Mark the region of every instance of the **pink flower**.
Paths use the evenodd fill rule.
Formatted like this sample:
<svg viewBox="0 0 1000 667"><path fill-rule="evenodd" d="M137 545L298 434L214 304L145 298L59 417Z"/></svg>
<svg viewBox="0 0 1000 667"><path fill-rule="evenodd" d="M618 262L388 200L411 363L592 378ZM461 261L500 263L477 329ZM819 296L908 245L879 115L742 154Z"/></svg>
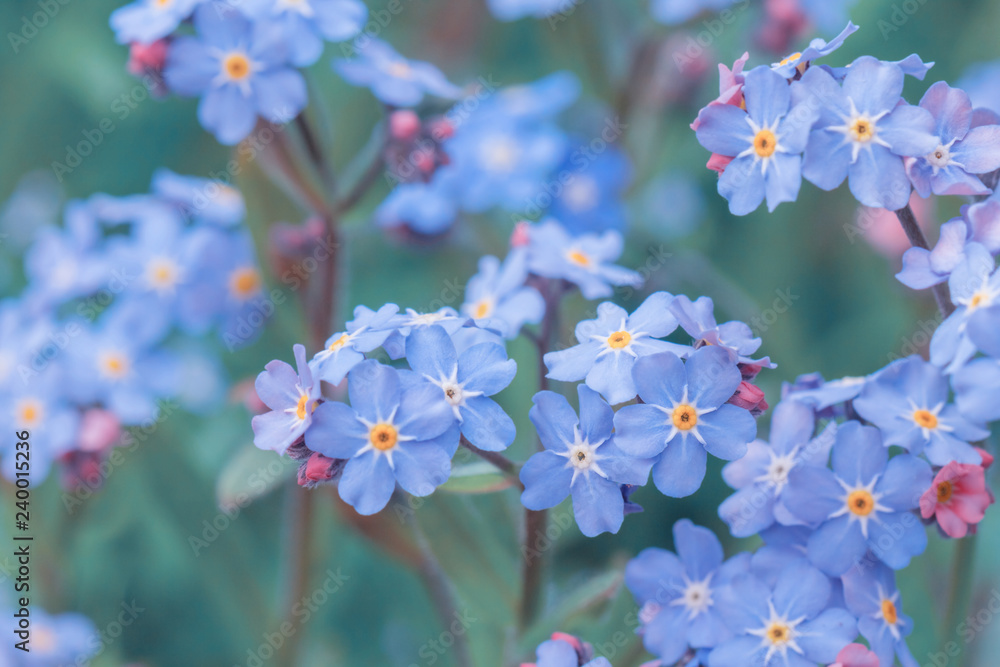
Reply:
<svg viewBox="0 0 1000 667"><path fill-rule="evenodd" d="M742 107L744 103L743 94L744 77L743 70L745 64L749 58L749 53L745 52L740 58L735 61L731 70L723 64L719 63L720 83L720 92L719 97L709 103L705 108L717 105L730 105ZM706 166L711 170L721 173L734 158L713 153ZM690 125L691 129L697 130L700 124L701 111L698 116Z"/></svg>
<svg viewBox="0 0 1000 667"><path fill-rule="evenodd" d="M985 483L985 471L983 465L965 464L951 462L942 468L935 477L931 486L920 498L921 515L926 519L934 516L943 532L951 538L960 538L966 535L970 527L980 522L984 518L985 510L994 501Z"/></svg>
<svg viewBox="0 0 1000 667"><path fill-rule="evenodd" d="M97 408L92 408L84 412L80 424L77 447L84 452L101 452L112 447L120 438L122 434L120 421L114 413Z"/></svg>
<svg viewBox="0 0 1000 667"><path fill-rule="evenodd" d="M828 667L879 667L879 660L876 654L861 644L854 643L847 646L837 655L836 662Z"/></svg>

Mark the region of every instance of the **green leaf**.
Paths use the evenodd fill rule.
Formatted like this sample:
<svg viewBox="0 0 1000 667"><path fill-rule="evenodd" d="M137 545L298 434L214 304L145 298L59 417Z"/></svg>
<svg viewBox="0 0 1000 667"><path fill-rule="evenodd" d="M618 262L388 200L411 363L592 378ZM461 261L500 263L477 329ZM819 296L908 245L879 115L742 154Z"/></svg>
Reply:
<svg viewBox="0 0 1000 667"><path fill-rule="evenodd" d="M485 461L477 461L460 465L453 468L449 481L440 487L442 490L453 493L470 494L480 494L491 493L511 487L514 482L513 478L500 472L496 467Z"/></svg>

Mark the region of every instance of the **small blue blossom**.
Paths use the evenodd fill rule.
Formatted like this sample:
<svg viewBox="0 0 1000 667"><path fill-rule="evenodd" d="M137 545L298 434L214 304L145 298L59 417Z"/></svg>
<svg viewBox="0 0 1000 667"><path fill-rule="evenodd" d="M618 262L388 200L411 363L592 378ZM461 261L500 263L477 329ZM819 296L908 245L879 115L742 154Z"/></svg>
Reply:
<svg viewBox="0 0 1000 667"><path fill-rule="evenodd" d="M612 286L639 286L642 282L641 276L636 272L612 264L622 253L623 239L620 233L610 230L600 234L586 234L574 237L557 221L549 219L532 227L529 232L528 267L531 272L542 277L566 280L578 286L585 299L605 298L612 294Z"/></svg>
<svg viewBox="0 0 1000 667"><path fill-rule="evenodd" d="M441 326L450 336L454 336L460 329L469 325L470 319L450 307L442 307L436 311L421 313L411 308L391 319L387 325L393 330L383 343L383 348L392 360L399 359L405 356L406 340L412 331L419 328L437 325Z"/></svg>
<svg viewBox="0 0 1000 667"><path fill-rule="evenodd" d="M948 281L950 293L956 309L934 332L930 346L930 362L945 368L946 373L953 373L975 355L977 349L1000 351L994 343L1000 327L1000 309L995 307L1000 301L1000 272L995 271L995 260L985 247L974 243L966 246L964 259L953 270Z"/></svg>
<svg viewBox="0 0 1000 667"><path fill-rule="evenodd" d="M547 377L561 381L573 382L585 379L588 386L601 394L613 405L634 399L637 391L632 371L637 360L643 356L668 351L684 357L691 348L661 340L676 329L678 320L669 312L669 305L674 296L666 292L657 292L649 296L630 316L623 308L609 302L598 305L596 319L580 321L576 327L577 346L545 354L544 362L548 370Z"/></svg>
<svg viewBox="0 0 1000 667"><path fill-rule="evenodd" d="M137 0L113 11L110 18L111 28L115 31L117 41L122 44L134 42L149 44L172 33L204 0Z"/></svg>
<svg viewBox="0 0 1000 667"><path fill-rule="evenodd" d="M280 360L270 361L256 379L255 386L258 397L272 411L253 417L254 444L259 448L283 454L311 425L317 405L321 399L320 383L314 379L310 368L306 361L304 346L296 344L293 348L297 369Z"/></svg>
<svg viewBox="0 0 1000 667"><path fill-rule="evenodd" d="M653 460L629 455L618 448L612 435L614 411L595 391L582 384L577 387L581 409L579 419L564 396L550 391L541 391L534 396L534 405L528 414L538 433L544 450L533 455L520 470L520 478L525 487L520 500L525 507L532 510L548 509L560 503L571 493L576 521L584 535L592 537L604 532L617 533L624 519L624 502L619 484L645 485Z"/></svg>
<svg viewBox="0 0 1000 667"><path fill-rule="evenodd" d="M152 193L178 207L187 218L227 227L235 225L244 219L246 212L245 202L241 194L236 188L215 180L177 174L165 168L160 168L154 173L152 181Z"/></svg>
<svg viewBox="0 0 1000 667"><path fill-rule="evenodd" d="M525 284L528 277L527 254L523 249L513 248L502 263L497 257L483 256L478 263L479 272L467 282L464 302L461 308L463 314L474 319L477 326L495 330L508 339L517 337L525 324L536 324L543 319L546 304L538 290Z"/></svg>
<svg viewBox="0 0 1000 667"><path fill-rule="evenodd" d="M45 480L54 461L64 454L76 448L80 418L79 411L68 402L63 386L65 380L60 368L50 364L41 374L4 385L0 392L4 407L0 415L0 427L12 435L4 440L0 447L3 475L10 481L17 479L17 451L25 452L16 448L17 439L12 434L27 430L30 434L30 482L33 487Z"/></svg>
<svg viewBox="0 0 1000 667"><path fill-rule="evenodd" d="M381 102L394 106L414 106L420 103L425 94L451 99L457 98L461 90L449 82L436 66L425 62L408 60L399 54L387 43L379 39L366 37L363 42L359 40L355 48L358 57L352 60L339 60L334 63L335 70L349 83L355 86L368 87Z"/></svg>
<svg viewBox="0 0 1000 667"><path fill-rule="evenodd" d="M557 219L573 234L599 233L609 229L624 231L626 224L626 215L622 197L632 178L632 166L624 152L612 144L605 151L587 161L582 149L574 150L559 169L559 174L568 174L568 180L563 183L548 211L551 216ZM580 142L579 146L586 146L585 142Z"/></svg>
<svg viewBox="0 0 1000 667"><path fill-rule="evenodd" d="M106 286L115 274L105 250L97 247L80 231L71 227L64 229L48 227L39 230L25 256L25 272L28 282L25 299L41 307L58 306L73 299L91 294Z"/></svg>
<svg viewBox="0 0 1000 667"><path fill-rule="evenodd" d="M967 258L967 246L974 241L968 237L972 231L964 218L958 217L941 224L938 241L932 250L912 246L903 254L902 269L895 277L902 283L913 289L925 289L948 280L953 270ZM997 227L998 220L990 226Z"/></svg>
<svg viewBox="0 0 1000 667"><path fill-rule="evenodd" d="M123 424L138 424L154 419L158 412L157 401L176 393L177 380L175 355L159 347L170 323L165 313L151 308L142 299L134 298L118 302L108 309L93 327L85 329L67 350L68 391L74 401L82 404L99 403L116 413Z"/></svg>
<svg viewBox="0 0 1000 667"><path fill-rule="evenodd" d="M684 23L701 13L709 11L714 12L722 11L735 4L739 0L653 0L650 7L650 11L653 19L667 25L676 25Z"/></svg>
<svg viewBox="0 0 1000 667"><path fill-rule="evenodd" d="M288 65L288 51L277 37L275 25L261 23L253 24L237 11L210 2L195 10L197 37L181 36L171 43L164 75L169 88L181 95L202 97L198 110L199 122L223 144L236 144L251 133L259 116L273 123L288 123L305 107L307 100L306 83L300 73Z"/></svg>
<svg viewBox="0 0 1000 667"><path fill-rule="evenodd" d="M475 120L493 121L503 119L526 123L535 123L552 119L572 105L579 97L581 86L579 79L570 71L557 71L531 83L505 86L482 102L481 108L472 116Z"/></svg>
<svg viewBox="0 0 1000 667"><path fill-rule="evenodd" d="M707 149L717 154L734 158L725 168L718 182L719 193L729 201L731 212L735 215L745 215L755 210L766 197L769 211L773 211L779 203L796 200L801 183L801 154L805 150L812 126L818 115L816 106L807 102L792 105L792 96L786 78L761 65L748 73L743 88L746 111L737 106L725 104L710 105L699 114L698 141Z"/></svg>
<svg viewBox="0 0 1000 667"><path fill-rule="evenodd" d="M982 461L978 453L969 443L987 438L989 431L966 420L953 404L948 404L948 380L937 366L927 362L917 355L894 361L875 378L867 382L860 396L853 401L858 414L881 429L885 446L900 446L916 456L923 453L933 465L942 466L952 461L963 463L978 464Z"/></svg>
<svg viewBox="0 0 1000 667"><path fill-rule="evenodd" d="M809 68L799 81L792 83L793 97L819 109L819 118L809 136L802 173L805 178L824 190L834 190L848 177L851 192L859 202L867 206L897 210L908 204L911 189L902 158L928 155L938 144L931 113L920 107L900 105L904 74L900 67L865 56L854 62L848 70L842 88L824 68Z"/></svg>
<svg viewBox="0 0 1000 667"><path fill-rule="evenodd" d="M974 422L983 423L1000 420L1000 401L995 400L1000 393L1000 358L979 358L971 361L956 371L952 377L952 383L955 394L955 402L961 415Z"/></svg>
<svg viewBox="0 0 1000 667"><path fill-rule="evenodd" d="M657 488L667 496L686 497L699 488L705 475L707 452L725 460L735 460L744 456L756 432L756 422L748 411L727 403L740 385L741 375L735 363L726 351L711 345L693 352L685 364L673 353L665 352L639 358L634 364L633 375L642 404L625 406L614 415L616 439L622 450L631 455L656 460L652 473Z"/></svg>
<svg viewBox="0 0 1000 667"><path fill-rule="evenodd" d="M839 35L829 42L821 38L813 39L804 50L790 55L778 63L771 65L772 70L786 79L793 78L797 71L804 71L804 67L812 61L829 55L841 47L848 36L858 30L858 26L849 21L846 26Z"/></svg>
<svg viewBox="0 0 1000 667"><path fill-rule="evenodd" d="M788 399L801 401L811 406L819 418L832 418L843 416L842 404L857 397L865 386L866 377L847 377L825 382L820 374L816 373L799 376L794 383L784 383L782 389L782 399Z"/></svg>
<svg viewBox="0 0 1000 667"><path fill-rule="evenodd" d="M718 324L714 315L714 303L710 297L699 297L694 303L685 295L677 295L670 305L670 310L676 317L682 329L692 337L696 347L708 344L726 349L738 363L770 368L776 367L767 356L757 361L749 357L760 348L761 338L753 336L753 330L744 322L734 321Z"/></svg>
<svg viewBox="0 0 1000 667"><path fill-rule="evenodd" d="M515 118L482 112L464 123L444 145L452 163L442 168L442 173L454 175L457 193L463 209L474 212L482 212L496 206L512 210L525 210L533 206L540 212L552 198L544 189L555 187L546 181L563 160L569 145L565 133L552 122L518 122Z"/></svg>
<svg viewBox="0 0 1000 667"><path fill-rule="evenodd" d="M799 464L825 466L834 438L835 426L830 427L814 440L815 416L812 408L801 402L792 400L780 402L773 411L769 443L757 439L749 444L746 456L729 463L723 468L723 477L727 484L738 491L719 505L719 515L729 526L734 537L748 537L764 530L776 522L786 525L800 523L781 501L791 471Z"/></svg>
<svg viewBox="0 0 1000 667"><path fill-rule="evenodd" d="M325 343L324 349L314 355L309 364L316 378L334 385L339 384L351 369L365 359L365 354L381 346L393 332L398 319L398 307L394 304L386 304L377 311L373 311L363 306L357 307L354 312L354 319L347 324L347 331L335 333Z"/></svg>
<svg viewBox="0 0 1000 667"><path fill-rule="evenodd" d="M368 16L366 5L356 0L241 0L240 9L254 20L279 26L287 46L290 63L299 67L311 65L318 60L323 50L323 39L338 42L354 38L362 29Z"/></svg>
<svg viewBox="0 0 1000 667"><path fill-rule="evenodd" d="M640 617L643 621L640 631L645 648L666 664L676 663L689 648L699 649L712 648L733 636L723 622L717 599L720 590L729 584L734 577L749 572L750 554L744 553L723 562L723 549L717 537L707 528L696 526L686 518L674 523L673 531L676 554L659 548L646 548L626 565L625 582L640 607Z"/></svg>
<svg viewBox="0 0 1000 667"><path fill-rule="evenodd" d="M910 512L918 507L919 495L931 485L932 472L927 463L909 454L897 455L890 460L878 429L849 420L839 428L832 451L832 469L815 466L798 466L790 472L783 503L798 518L817 528L808 541L808 556L815 565L831 576L840 576L861 561L870 547L886 565L896 569L905 567L912 557L923 552L928 541L924 527Z"/></svg>
<svg viewBox="0 0 1000 667"><path fill-rule="evenodd" d="M735 636L713 650L709 657L709 667L745 667L749 665L787 665L791 667L803 667L834 662L839 651L857 637L856 619L844 608L829 606L831 595L831 581L815 568L805 564L800 564L783 571L771 588L751 574L738 575L719 595L719 609Z"/></svg>
<svg viewBox="0 0 1000 667"><path fill-rule="evenodd" d="M407 360L415 373L439 388L461 426L461 434L478 448L488 451L499 451L507 448L514 440L516 434L514 422L495 401L489 398L508 386L516 373L516 362L509 359L503 346L490 342L473 345L459 355L452 339L442 327L434 325L415 329L407 339L406 348Z"/></svg>
<svg viewBox="0 0 1000 667"><path fill-rule="evenodd" d="M974 122L972 102L964 91L940 81L931 86L920 101L920 106L930 112L934 118L939 145L926 155L907 161L907 172L914 187L923 198L933 193L939 195L980 195L992 192L975 174L988 173L1000 168L1000 126L993 124L977 126Z"/></svg>
<svg viewBox="0 0 1000 667"><path fill-rule="evenodd" d="M458 441L453 412L438 387L428 382L403 384L397 370L373 360L366 360L352 369L348 375L349 405L339 402L326 402L316 408L311 425L305 433L305 444L312 450L332 458L348 460L338 485L340 497L363 515L375 514L386 506L397 484L408 493L425 497L449 478L451 467L450 460Z"/></svg>
<svg viewBox="0 0 1000 667"><path fill-rule="evenodd" d="M895 571L876 561L873 556L870 561L865 561L864 566L852 568L842 578L847 609L858 618L858 629L878 657L880 665L893 665L896 658L903 667L919 667L904 640L913 630L913 621L901 611L900 593L896 587Z"/></svg>
<svg viewBox="0 0 1000 667"><path fill-rule="evenodd" d="M588 644L583 643L573 637L556 632L551 639L544 642L537 647L536 653L537 663L524 663L521 667L612 667L607 658L593 656L593 648Z"/></svg>

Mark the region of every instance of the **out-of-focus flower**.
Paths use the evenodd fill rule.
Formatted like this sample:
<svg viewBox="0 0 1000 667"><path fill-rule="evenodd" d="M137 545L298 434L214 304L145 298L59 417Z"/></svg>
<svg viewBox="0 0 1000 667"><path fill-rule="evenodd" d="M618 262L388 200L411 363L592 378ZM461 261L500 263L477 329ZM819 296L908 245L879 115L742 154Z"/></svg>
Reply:
<svg viewBox="0 0 1000 667"><path fill-rule="evenodd" d="M568 180L560 180L562 186L549 209L549 213L561 222L573 233L597 233L610 229L623 231L626 225L626 218L622 197L631 180L632 167L625 153L614 146L609 146L606 150L588 161L582 152L573 151L557 172Z"/></svg>
<svg viewBox="0 0 1000 667"><path fill-rule="evenodd" d="M133 42L149 44L172 33L204 0L137 0L132 3L119 8L113 11L110 18L110 25L115 32L117 41L122 44Z"/></svg>
<svg viewBox="0 0 1000 667"><path fill-rule="evenodd" d="M299 67L311 65L318 60L323 50L323 39L338 42L350 39L360 32L368 16L367 7L358 0L241 0L239 6L242 11L256 21L272 24L280 28L292 64Z"/></svg>
<svg viewBox="0 0 1000 667"><path fill-rule="evenodd" d="M459 96L461 90L449 82L436 66L425 62L408 60L399 54L387 43L379 39L366 37L363 41L359 40L355 47L357 57L352 60L339 60L334 63L335 70L350 84L369 88L374 96L386 104L396 106L415 106L428 94L453 100Z"/></svg>

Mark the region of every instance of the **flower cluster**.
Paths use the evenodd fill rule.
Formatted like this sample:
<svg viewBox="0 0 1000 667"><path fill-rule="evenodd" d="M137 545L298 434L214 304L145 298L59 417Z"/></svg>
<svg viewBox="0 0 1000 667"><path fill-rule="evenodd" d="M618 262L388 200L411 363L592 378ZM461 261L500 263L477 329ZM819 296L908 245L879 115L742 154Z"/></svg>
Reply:
<svg viewBox="0 0 1000 667"><path fill-rule="evenodd" d="M218 183L161 170L154 175L151 193L118 198L101 194L66 205L64 225L43 227L23 255L27 284L22 296L0 302L0 380L7 407L2 420L10 432L28 431L31 441L31 482L44 480L53 461L63 460L69 482L90 477L93 469L114 446L127 440L120 427L153 423L168 399L194 412L206 412L219 402L225 390L218 364L204 344L190 339L216 330L231 348L250 339L264 322L266 313L256 307L264 288L248 232L241 224L245 209L239 192ZM12 480L19 469L13 441L6 441L3 451L3 473Z"/></svg>
<svg viewBox="0 0 1000 667"><path fill-rule="evenodd" d="M699 142L714 154L710 166L720 171L719 193L728 200L731 212L739 216L752 212L766 199L770 211L783 202L796 200L802 177L824 190L834 190L847 179L851 193L864 206L899 210L906 206L914 189L922 198L933 194L989 194L991 190L980 177L1000 168L1000 119L991 112L974 114L968 95L940 81L931 87L917 105L910 105L901 96L906 74L922 79L930 67L914 55L900 62L886 62L864 55L842 69L811 63L834 52L857 27L851 24L830 44L817 40L806 49L770 66L759 66L743 75L744 58L738 61L739 73L734 68L732 93L702 109L694 125Z"/></svg>

